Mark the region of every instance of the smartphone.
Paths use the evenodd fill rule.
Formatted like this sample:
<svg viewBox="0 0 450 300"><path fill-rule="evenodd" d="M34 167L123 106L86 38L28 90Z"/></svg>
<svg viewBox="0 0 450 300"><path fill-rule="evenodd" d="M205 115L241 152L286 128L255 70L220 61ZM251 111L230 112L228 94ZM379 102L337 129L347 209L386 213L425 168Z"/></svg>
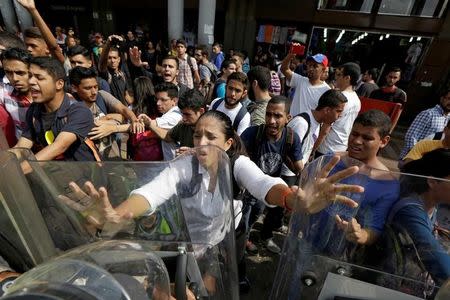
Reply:
<svg viewBox="0 0 450 300"><path fill-rule="evenodd" d="M290 53L292 53L298 55L304 55L305 51L305 46L299 43L292 42L294 43L291 44Z"/></svg>

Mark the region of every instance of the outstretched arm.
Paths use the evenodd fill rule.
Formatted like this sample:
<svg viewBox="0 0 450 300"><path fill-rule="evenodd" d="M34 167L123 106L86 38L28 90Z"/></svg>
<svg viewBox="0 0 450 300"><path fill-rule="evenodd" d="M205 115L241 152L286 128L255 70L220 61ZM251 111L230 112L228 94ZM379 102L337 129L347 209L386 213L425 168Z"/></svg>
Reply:
<svg viewBox="0 0 450 300"><path fill-rule="evenodd" d="M20 4L28 10L32 17L36 25L39 29L49 49L52 56L63 64L65 59L61 49L57 43L56 39L48 26L40 14L35 5L35 0L17 0Z"/></svg>

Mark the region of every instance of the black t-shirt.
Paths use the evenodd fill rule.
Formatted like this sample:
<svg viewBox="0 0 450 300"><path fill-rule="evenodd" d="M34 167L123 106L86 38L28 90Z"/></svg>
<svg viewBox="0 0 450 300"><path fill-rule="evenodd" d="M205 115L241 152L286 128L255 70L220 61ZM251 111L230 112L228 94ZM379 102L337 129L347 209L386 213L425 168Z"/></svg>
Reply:
<svg viewBox="0 0 450 300"><path fill-rule="evenodd" d="M406 94L403 90L399 88L395 88L395 89L396 90L387 92L385 88L381 88L376 90L375 90L370 94L370 98L372 98L386 101L398 103L402 104L406 103L407 99Z"/></svg>
<svg viewBox="0 0 450 300"><path fill-rule="evenodd" d="M260 145L255 145L255 142L259 126L251 126L242 133L241 138L247 150L258 146L257 158L250 157L265 174L272 176L280 176L281 172L281 168L285 158L281 156L285 152L283 147L286 147L287 129L284 127L281 138L276 141L270 141L263 137ZM299 136L294 133L293 138L293 142L290 153L285 153L293 162L302 160L301 144Z"/></svg>
<svg viewBox="0 0 450 300"><path fill-rule="evenodd" d="M84 142L84 140L93 127L94 123L91 111L86 107L84 103L71 100L66 94L62 103L58 110L52 113L46 113L43 104L33 103L28 110L26 118L27 124L27 129L23 134L24 137L34 142L38 148L43 148L49 145L48 141L45 138L45 132L51 129L55 140L60 132L68 132L77 135L77 140L64 152L64 160L89 161L95 160L92 152Z"/></svg>

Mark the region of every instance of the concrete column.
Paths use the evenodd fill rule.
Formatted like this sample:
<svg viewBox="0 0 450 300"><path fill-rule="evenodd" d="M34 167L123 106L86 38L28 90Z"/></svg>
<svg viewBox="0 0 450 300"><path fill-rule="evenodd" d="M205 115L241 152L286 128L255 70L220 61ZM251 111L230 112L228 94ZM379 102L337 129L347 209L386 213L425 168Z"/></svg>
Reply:
<svg viewBox="0 0 450 300"><path fill-rule="evenodd" d="M199 8L198 31L198 45L206 45L209 47L211 47L214 41L214 28L215 18L216 4L216 0L199 0Z"/></svg>
<svg viewBox="0 0 450 300"><path fill-rule="evenodd" d="M179 39L183 37L184 14L184 0L168 0L168 34L169 42L173 39Z"/></svg>
<svg viewBox="0 0 450 300"><path fill-rule="evenodd" d="M20 28L22 32L26 29L34 26L33 20L30 14L27 9L24 8L20 3L15 0L14 1L14 5Z"/></svg>
<svg viewBox="0 0 450 300"><path fill-rule="evenodd" d="M12 0L4 0L0 1L0 12L4 21L6 29L9 32L15 35L18 30L16 14Z"/></svg>

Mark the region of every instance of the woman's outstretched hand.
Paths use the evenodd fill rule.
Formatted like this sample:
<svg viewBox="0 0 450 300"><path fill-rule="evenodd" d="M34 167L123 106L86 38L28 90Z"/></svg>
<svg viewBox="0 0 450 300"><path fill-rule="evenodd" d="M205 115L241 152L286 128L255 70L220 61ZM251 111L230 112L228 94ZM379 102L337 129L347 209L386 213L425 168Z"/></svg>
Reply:
<svg viewBox="0 0 450 300"><path fill-rule="evenodd" d="M103 187L96 189L92 183L88 181L84 184L83 189L73 182L68 183L71 193L64 195L59 195L59 199L66 205L79 212L85 217L89 225L97 229L102 229L104 235L111 235L130 223L133 217L132 213L128 212L124 213L120 213L113 208L109 200L108 194L105 188Z"/></svg>

